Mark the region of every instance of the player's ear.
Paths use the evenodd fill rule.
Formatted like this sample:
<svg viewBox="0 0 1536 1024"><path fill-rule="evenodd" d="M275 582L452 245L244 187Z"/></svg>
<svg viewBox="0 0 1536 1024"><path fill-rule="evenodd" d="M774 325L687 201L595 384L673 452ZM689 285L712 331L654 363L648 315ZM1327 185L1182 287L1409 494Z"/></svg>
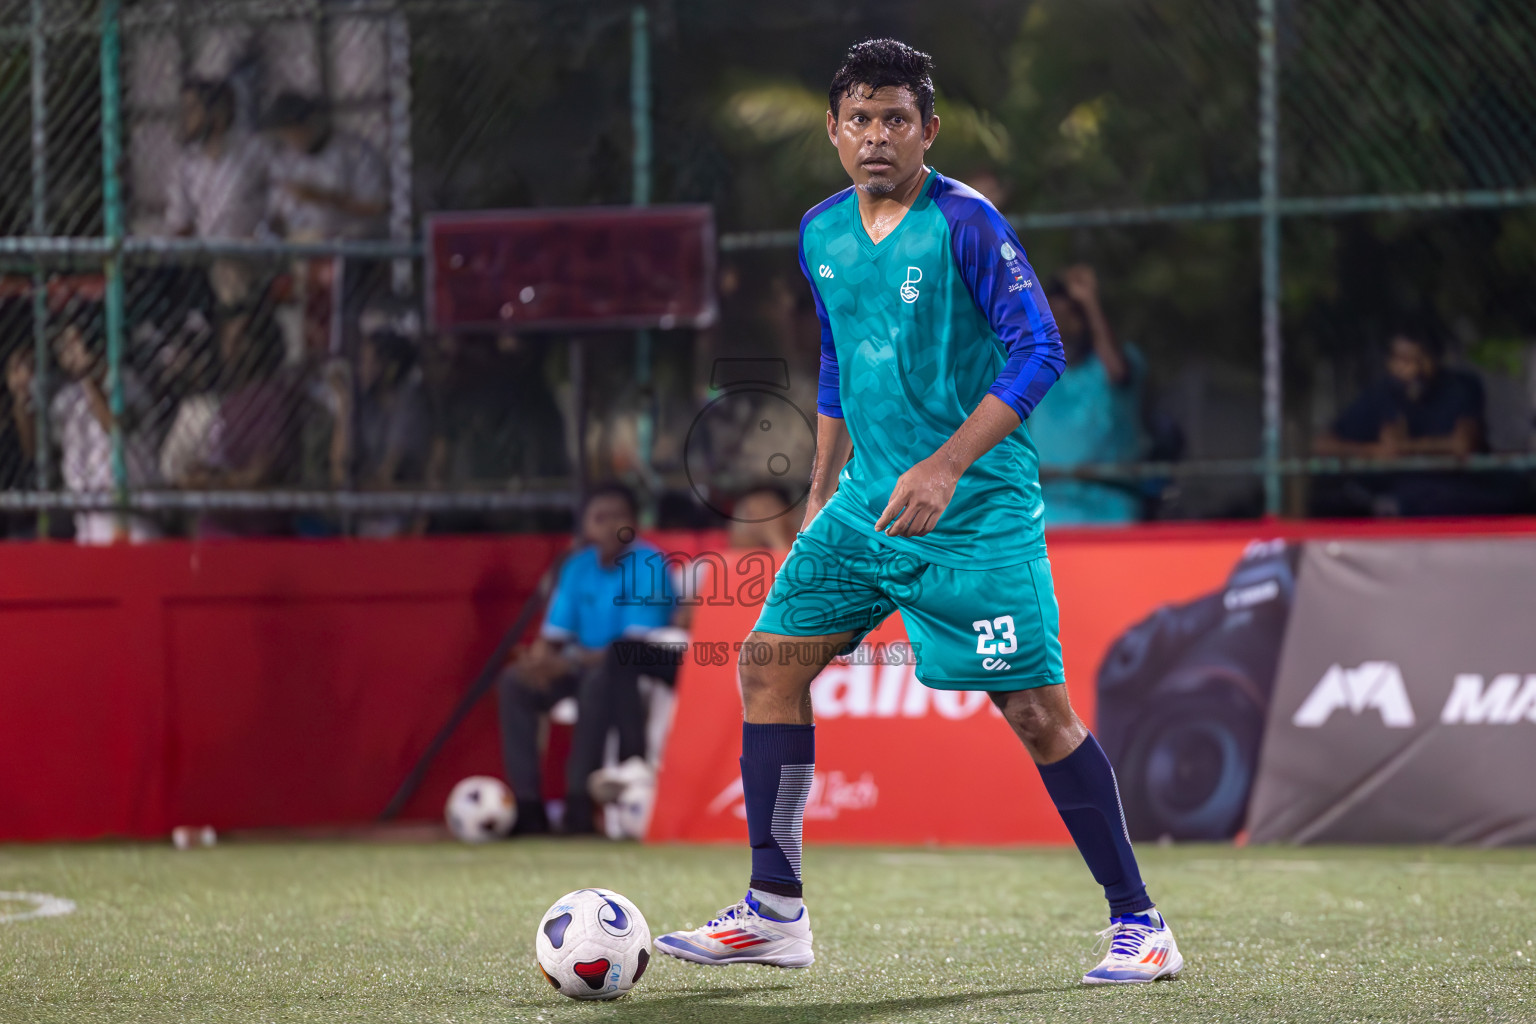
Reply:
<svg viewBox="0 0 1536 1024"><path fill-rule="evenodd" d="M935 140L939 130L940 124L940 117L935 113L930 118L923 126L923 132L924 146L925 150L929 148Z"/></svg>
<svg viewBox="0 0 1536 1024"><path fill-rule="evenodd" d="M827 124L827 131L829 139L835 147L837 143L837 117L835 112L830 109L826 112Z"/></svg>

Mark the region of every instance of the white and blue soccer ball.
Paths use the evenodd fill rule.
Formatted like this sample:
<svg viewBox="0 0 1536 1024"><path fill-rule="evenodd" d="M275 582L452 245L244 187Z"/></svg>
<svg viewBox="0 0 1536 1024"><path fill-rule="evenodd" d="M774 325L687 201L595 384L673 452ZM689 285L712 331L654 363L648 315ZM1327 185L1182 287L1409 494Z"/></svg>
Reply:
<svg viewBox="0 0 1536 1024"><path fill-rule="evenodd" d="M561 994L578 999L607 1000L624 995L640 980L650 961L651 934L642 913L630 900L615 892L597 887L570 892L556 901L539 922L535 937L538 964L546 980Z"/></svg>
<svg viewBox="0 0 1536 1024"><path fill-rule="evenodd" d="M476 843L502 838L510 832L516 822L516 804L510 789L499 779L488 776L472 776L462 780L453 788L445 807L445 821L451 833L463 842Z"/></svg>

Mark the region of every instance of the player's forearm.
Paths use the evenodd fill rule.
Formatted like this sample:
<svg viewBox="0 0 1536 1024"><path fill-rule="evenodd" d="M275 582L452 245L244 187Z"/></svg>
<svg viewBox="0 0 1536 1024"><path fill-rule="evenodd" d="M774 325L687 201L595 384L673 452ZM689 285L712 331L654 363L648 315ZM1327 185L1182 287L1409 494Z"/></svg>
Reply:
<svg viewBox="0 0 1536 1024"><path fill-rule="evenodd" d="M839 472L848 460L852 449L851 439L844 419L819 414L818 420L816 449L810 477L809 499L818 506L825 503L836 491Z"/></svg>
<svg viewBox="0 0 1536 1024"><path fill-rule="evenodd" d="M956 480L979 458L994 447L1017 428L1022 423L1017 413L999 398L989 394L984 397L978 406L959 428L940 448L936 454L951 470Z"/></svg>

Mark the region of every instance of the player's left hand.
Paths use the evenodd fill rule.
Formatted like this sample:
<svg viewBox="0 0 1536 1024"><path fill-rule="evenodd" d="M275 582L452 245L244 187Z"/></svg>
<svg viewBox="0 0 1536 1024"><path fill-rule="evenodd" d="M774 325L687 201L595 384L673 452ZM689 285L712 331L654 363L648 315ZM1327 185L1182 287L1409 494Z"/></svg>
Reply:
<svg viewBox="0 0 1536 1024"><path fill-rule="evenodd" d="M921 462L898 478L887 505L875 525L875 531L885 532L890 536L923 536L932 530L952 498L958 479L950 460L936 453Z"/></svg>

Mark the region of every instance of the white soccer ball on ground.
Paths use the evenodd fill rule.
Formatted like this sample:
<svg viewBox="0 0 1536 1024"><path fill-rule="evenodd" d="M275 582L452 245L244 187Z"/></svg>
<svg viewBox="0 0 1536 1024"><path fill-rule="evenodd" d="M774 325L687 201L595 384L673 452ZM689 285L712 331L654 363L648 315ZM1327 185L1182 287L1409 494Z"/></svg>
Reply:
<svg viewBox="0 0 1536 1024"><path fill-rule="evenodd" d="M483 842L507 836L516 822L516 804L510 789L499 779L488 776L472 776L462 780L453 788L445 807L445 821L451 833L460 840L472 843Z"/></svg>
<svg viewBox="0 0 1536 1024"><path fill-rule="evenodd" d="M607 889L589 888L571 892L557 900L540 921L535 937L537 961L545 978L562 994L577 999L611 1000L625 994L639 981L649 963L651 938L648 925L637 907L625 897Z"/></svg>

